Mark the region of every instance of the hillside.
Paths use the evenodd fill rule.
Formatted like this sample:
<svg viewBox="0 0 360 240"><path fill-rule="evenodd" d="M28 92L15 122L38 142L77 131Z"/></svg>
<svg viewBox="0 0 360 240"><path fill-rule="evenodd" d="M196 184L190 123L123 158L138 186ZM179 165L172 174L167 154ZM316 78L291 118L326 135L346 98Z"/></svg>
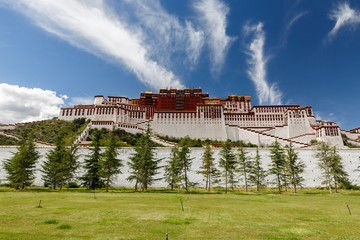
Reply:
<svg viewBox="0 0 360 240"><path fill-rule="evenodd" d="M52 144L55 144L57 136L64 135L66 144L69 145L74 142L77 137L83 132L86 127L88 123L85 118L79 118L71 122L62 120L55 119L39 121L17 126L15 130L4 130L6 132L21 136L30 135L34 137L36 141L39 141ZM140 133L136 134L132 134L120 129L113 131L115 135L118 140L121 147L131 147L136 146L137 142L141 135ZM17 145L18 141L5 136L0 136L0 145ZM112 132L105 129L101 129L101 138L100 145L105 147L107 140ZM90 130L90 134L86 140L90 142L92 138L92 134L94 130ZM153 142L153 147L160 147L163 145Z"/></svg>
<svg viewBox="0 0 360 240"><path fill-rule="evenodd" d="M55 143L58 136L62 134L65 136L65 140L67 144L72 143L76 138L85 128L87 124L85 117L81 119L76 119L71 122L55 119L39 121L17 126L15 130L6 130L6 132L12 133L21 136L29 135L34 136L35 140L53 144Z"/></svg>
<svg viewBox="0 0 360 240"><path fill-rule="evenodd" d="M132 147L136 146L138 141L141 136L141 134L140 133L134 134L129 133L124 130L120 129L117 129L113 131L109 131L109 130L103 128L103 129L100 130L101 136L100 144L101 146L105 146L107 141L109 138L111 133L113 132L115 135L115 137L118 141L120 146L123 147ZM90 141L92 140L92 135L95 129L91 129L88 138L85 140ZM161 147L163 146L151 140L153 148L154 147Z"/></svg>
<svg viewBox="0 0 360 240"><path fill-rule="evenodd" d="M18 145L19 141L16 139L11 137L3 136L5 135L0 135L0 146L5 146Z"/></svg>

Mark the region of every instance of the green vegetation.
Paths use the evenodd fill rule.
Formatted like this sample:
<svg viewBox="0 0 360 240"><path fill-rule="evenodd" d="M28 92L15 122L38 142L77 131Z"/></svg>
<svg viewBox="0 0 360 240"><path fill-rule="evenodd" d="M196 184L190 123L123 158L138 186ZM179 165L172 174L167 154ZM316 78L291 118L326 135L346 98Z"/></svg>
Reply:
<svg viewBox="0 0 360 240"><path fill-rule="evenodd" d="M67 183L67 189L69 188L70 182L74 177L76 171L79 166L79 162L77 161L80 156L77 154L78 148L75 144L70 147L66 147L63 136L59 136L56 143L56 147L50 150L46 155L47 160L43 162L42 167L42 178L44 181L44 185L53 187L54 190L56 187L60 187L60 191Z"/></svg>
<svg viewBox="0 0 360 240"><path fill-rule="evenodd" d="M79 178L82 182L83 186L85 186L89 189L93 190L97 188L100 188L104 186L104 182L102 178L101 177L101 170L102 170L100 162L101 160L101 151L99 141L100 143L100 131L95 130L94 135L91 145L92 148L89 148L91 154L87 155L84 161L84 165L83 167L85 172L83 176Z"/></svg>
<svg viewBox="0 0 360 240"><path fill-rule="evenodd" d="M225 141L213 140L207 139L203 140L199 139L192 139L187 137L188 147L203 147L207 145L222 145L226 142ZM236 140L238 141L230 141L230 142L232 146L241 147L257 147L257 145L250 143L246 143L240 140ZM159 138L163 140L175 143L180 143L185 138L179 138L167 136L155 135Z"/></svg>
<svg viewBox="0 0 360 240"><path fill-rule="evenodd" d="M40 156L39 152L36 150L35 145L31 137L24 137L21 141L19 146L17 150L10 159L6 159L3 164L4 169L7 175L6 177L9 183L9 185L21 191L27 186L31 185L34 178L35 165Z"/></svg>
<svg viewBox="0 0 360 240"><path fill-rule="evenodd" d="M56 144L59 135L63 135L64 139L65 145L70 146L76 139L85 129L88 123L85 118L81 118L73 120L72 122L60 120L56 119L45 120L17 126L15 130L4 130L7 132L22 136L26 134L33 135L35 140L44 142L52 144ZM118 129L111 131L104 128L100 130L100 146L106 146L106 144L111 135L114 134L115 138L118 142L119 147L132 147L136 146L139 139L142 133L132 134L125 131L126 130ZM0 135L0 145L18 145L18 141L15 139ZM91 141L93 137L94 129L90 129L89 136L86 140ZM162 145L155 142L151 141L151 147L162 147Z"/></svg>
<svg viewBox="0 0 360 240"><path fill-rule="evenodd" d="M33 136L35 140L53 144L55 144L59 135L64 135L65 137L64 141L66 145L71 145L75 140L77 136L81 134L81 133L86 127L87 123L85 118L80 118L75 120L71 122L60 120L56 119L46 120L40 121L18 126L13 130L6 130L6 131L17 135L24 136L27 134Z"/></svg>
<svg viewBox="0 0 360 240"><path fill-rule="evenodd" d="M290 181L290 184L292 184L295 194L297 189L297 188L301 187L304 180L304 179L301 175L304 171L305 165L301 159L299 159L298 154L293 148L291 143L290 142L290 147L286 150L286 154L285 158L286 160L285 165L286 165L285 169Z"/></svg>
<svg viewBox="0 0 360 240"><path fill-rule="evenodd" d="M233 187L234 179L236 168L236 163L235 156L232 151L232 148L230 144L229 140L224 143L223 145L220 154L221 157L219 161L219 165L222 171L222 175L225 179L225 193L227 193L228 189L228 183L230 182L233 190Z"/></svg>
<svg viewBox="0 0 360 240"><path fill-rule="evenodd" d="M121 160L117 158L118 152L117 154L118 145L116 140L114 136L114 134L113 133L108 141L108 143L105 152L102 154L102 158L100 162L101 166L101 170L100 172L103 179L105 183L106 192L108 192L108 189L113 180L116 176L117 175L122 173L120 169L123 165Z"/></svg>
<svg viewBox="0 0 360 240"><path fill-rule="evenodd" d="M19 145L19 143L20 141L14 138L5 136L4 135L0 135L0 147L1 145L6 146L12 146Z"/></svg>
<svg viewBox="0 0 360 240"><path fill-rule="evenodd" d="M276 141L272 144L272 148L270 150L271 165L269 167L269 174L275 175L276 177L276 184L278 188L278 192L281 193L281 189L284 184L285 166L286 164L284 151L280 144Z"/></svg>
<svg viewBox="0 0 360 240"><path fill-rule="evenodd" d="M103 128L104 129L100 129L100 146L106 146L107 140L111 137L112 133L117 141L118 139L118 146L121 147L133 147L137 146L139 140L142 135L141 133L133 134L129 133L122 129L117 129L113 131ZM89 133L89 137L85 140L90 141L92 140L95 129L91 129ZM151 147L162 147L162 145L150 140Z"/></svg>
<svg viewBox="0 0 360 240"><path fill-rule="evenodd" d="M133 181L135 180L135 192L139 183L141 191L145 191L151 184L159 179L153 178L158 172L159 167L160 169L159 163L162 159L155 159L153 149L151 145L151 139L150 141L151 131L149 123L148 125L145 134L141 136L138 145L134 148L135 152L130 159L130 162L128 162L129 167L131 170L131 174L128 178L128 180Z"/></svg>
<svg viewBox="0 0 360 240"><path fill-rule="evenodd" d="M218 183L219 174L219 170L216 168L215 159L214 157L213 159L213 153L209 145L206 145L205 150L202 157L202 164L200 167L201 170L197 172L201 174L202 174L204 179L206 179L206 183L205 187L209 192L211 189L212 184Z"/></svg>
<svg viewBox="0 0 360 240"><path fill-rule="evenodd" d="M350 148L360 148L360 146L353 144L349 142L349 139L346 134L341 134L343 141L344 145Z"/></svg>
<svg viewBox="0 0 360 240"><path fill-rule="evenodd" d="M278 196L276 189L266 189L259 193L252 189L247 193L243 190L230 191L225 195L223 189L212 189L211 193L205 190L197 189L186 195L165 189L154 189L148 192L136 193L129 189L111 189L109 193L102 191L96 191L96 198L92 197L94 192L83 189L72 189L68 192L62 191L52 191L47 188L29 189L22 192L15 192L8 188L0 188L0 239L45 240L72 239L164 239L168 230L169 239L322 239L358 239L360 235L360 191L342 191L330 197L327 190L299 190L297 194L284 193ZM42 198L42 208L35 207ZM345 202L349 205L352 215L350 215ZM184 210L182 212L180 198L183 202Z"/></svg>

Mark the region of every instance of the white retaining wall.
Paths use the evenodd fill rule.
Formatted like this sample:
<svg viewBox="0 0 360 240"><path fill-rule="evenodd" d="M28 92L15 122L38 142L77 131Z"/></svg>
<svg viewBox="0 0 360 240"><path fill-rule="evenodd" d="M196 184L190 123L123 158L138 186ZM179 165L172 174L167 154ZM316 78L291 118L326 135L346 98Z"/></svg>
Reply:
<svg viewBox="0 0 360 240"><path fill-rule="evenodd" d="M321 174L321 171L318 166L318 161L314 156L317 150L297 149L300 158L305 162L306 168L303 177L305 178L304 187L315 187L322 186L321 182L323 181ZM349 179L353 184L360 185L360 173L354 171L360 163L359 158L360 154L360 150L339 150L339 153L342 157L346 172L350 175ZM119 155L118 157L124 161L124 166L122 169L123 174L118 175L115 181L115 186L133 187L134 184L126 180L129 175L129 169L126 163L131 155L135 151L131 148L123 148L118 150ZM191 157L194 159L189 177L190 181L199 183L199 186L204 186L204 180L201 175L195 172L198 171L201 164L201 158L204 150L201 148L191 148ZM3 168L2 162L12 156L12 152L16 152L16 148L10 147L0 147L0 180L5 180L5 172ZM36 186L42 186L43 182L41 179L41 171L40 173L41 164L45 159L46 153L52 148L37 148L41 155L37 165L36 177L34 183ZM159 165L164 165L170 156L171 148L158 148L154 151L156 152L155 157L159 159L164 158ZM262 158L263 166L266 170L271 161L269 157L269 149L260 149L259 151ZM152 187L166 187L166 183L163 180L153 183ZM84 155L88 154L90 150L84 149L80 149L79 153L83 156L79 160L84 161ZM220 149L213 149L216 162L218 164ZM256 149L247 149L249 156L254 157L256 153ZM268 176L266 181L270 182L274 181L274 176ZM243 187L242 177L238 177L239 182L238 186ZM155 177L163 177L163 169L161 169L159 175ZM82 171L79 171L78 176L82 175Z"/></svg>

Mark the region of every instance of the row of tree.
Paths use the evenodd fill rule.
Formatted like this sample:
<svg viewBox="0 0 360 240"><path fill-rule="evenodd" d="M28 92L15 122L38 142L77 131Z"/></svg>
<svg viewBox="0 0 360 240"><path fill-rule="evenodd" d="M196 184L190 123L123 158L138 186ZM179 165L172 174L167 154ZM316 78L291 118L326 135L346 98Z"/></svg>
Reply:
<svg viewBox="0 0 360 240"><path fill-rule="evenodd" d="M202 156L202 161L199 173L205 178L205 188L209 191L214 184L219 184L222 179L225 183L226 194L229 186L233 189L239 178L243 179L246 191L251 187L256 187L257 191L266 186L266 176L270 175L274 176L274 183L278 189L279 193L292 187L295 193L298 188L302 186L304 180L302 176L305 166L302 160L298 156L291 144L285 150L276 140L272 145L270 151L271 162L267 171L264 170L258 148L254 158L250 157L248 152L240 146L235 153L229 140L223 144L217 166L212 150L208 144ZM99 131L94 131L89 155L87 155L82 166L84 173L79 179L83 185L89 189L104 188L108 191L109 187L116 176L121 173L122 161L118 157L117 151L119 147L114 135L109 137L105 151L101 152L100 143L101 135ZM42 166L42 178L46 186L62 189L65 185L69 189L70 182L74 180L77 171L81 166L78 160L80 156L76 144L69 147L65 145L64 138L60 136L57 140L56 147L48 152ZM135 190L144 191L156 181L163 178L155 178L161 167L159 163L164 159L155 159L150 137L151 133L150 126L139 139L138 144L128 163L130 170L130 176L126 179L135 183ZM31 138L23 137L17 152L12 157L4 162L4 167L7 173L7 178L11 186L21 190L26 186L31 184L34 178L35 165L40 155L37 151ZM171 189L183 187L187 193L195 183L190 182L189 175L193 159L190 157L189 138L185 137L178 145L172 149L170 156L164 167L164 179ZM327 143L321 143L315 156L318 160L325 181L323 183L328 186L331 194L334 187L336 192L340 186L350 186L348 176L344 169L341 158L335 147L331 148Z"/></svg>

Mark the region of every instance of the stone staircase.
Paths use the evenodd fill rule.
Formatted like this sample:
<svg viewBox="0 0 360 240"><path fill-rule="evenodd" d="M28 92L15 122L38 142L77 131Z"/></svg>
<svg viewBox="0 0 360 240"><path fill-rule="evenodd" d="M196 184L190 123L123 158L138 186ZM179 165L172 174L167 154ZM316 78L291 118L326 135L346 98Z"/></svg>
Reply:
<svg viewBox="0 0 360 240"><path fill-rule="evenodd" d="M77 138L73 143L74 144L81 144L81 142L85 141L85 140L89 135L90 129L91 131L92 127L91 121L86 127L82 133Z"/></svg>
<svg viewBox="0 0 360 240"><path fill-rule="evenodd" d="M279 140L285 143L292 143L295 147L304 148L309 147L312 145L296 141L289 139L287 139L270 134L266 133L262 131L257 131L247 127L243 127L236 125L228 125L226 126L232 127L236 127L239 129L246 131L264 136L269 137L273 139L274 140L272 141Z"/></svg>
<svg viewBox="0 0 360 240"><path fill-rule="evenodd" d="M172 147L176 146L176 143L171 142L163 140L164 139L161 139L155 135L153 135L149 138L153 141L162 145L166 147Z"/></svg>

